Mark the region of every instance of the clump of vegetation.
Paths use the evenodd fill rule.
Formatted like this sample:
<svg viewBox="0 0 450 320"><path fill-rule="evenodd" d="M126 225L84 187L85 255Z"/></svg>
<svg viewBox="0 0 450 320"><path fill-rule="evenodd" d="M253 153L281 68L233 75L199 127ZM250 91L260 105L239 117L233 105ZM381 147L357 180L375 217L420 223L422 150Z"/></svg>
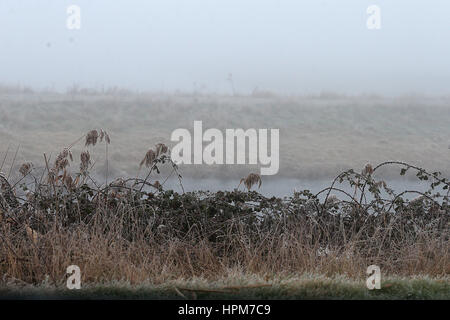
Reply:
<svg viewBox="0 0 450 320"><path fill-rule="evenodd" d="M110 182L98 183L89 175L93 165L88 148L104 142L106 149L112 140L104 130L93 130L62 151L52 164L45 155L45 171L37 174L30 162L20 166L21 179L12 185L5 176L0 176L0 272L3 281L18 281L34 285L48 280L55 284L63 284L67 266L74 264L80 266L84 282L94 283L117 280L139 283L143 281L158 283L180 278L202 277L206 279L217 279L235 270L269 278L276 274L304 274L345 275L358 278L365 276L367 265L378 264L384 273L398 276L426 274L437 277L448 276L450 270L449 257L450 226L449 221L449 181L438 172L430 173L421 168L401 162L386 162L374 167L368 164L360 174L351 169L338 175L329 187L315 194L305 190L284 198L265 197L251 188L262 183L260 175L252 174L240 181L248 190L221 191L214 193L202 191L178 193L164 188L165 181L160 178L160 166L170 166L170 176L175 174L182 188L182 177L176 164L171 161L169 148L162 143L147 151L138 168L147 170L145 178L121 178ZM413 169L419 179L431 186L427 192L408 190L397 193L376 177L376 171L385 166L399 166L401 175ZM85 150L80 153L79 172L73 173L68 169L75 159L71 147L85 138ZM339 187L345 182L354 188L352 194ZM418 194L417 199L409 200L407 194Z"/></svg>

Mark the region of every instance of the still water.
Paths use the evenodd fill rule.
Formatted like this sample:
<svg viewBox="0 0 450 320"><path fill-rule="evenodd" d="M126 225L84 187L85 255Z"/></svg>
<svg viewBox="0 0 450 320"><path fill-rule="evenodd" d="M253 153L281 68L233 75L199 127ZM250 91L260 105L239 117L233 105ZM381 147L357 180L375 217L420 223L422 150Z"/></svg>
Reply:
<svg viewBox="0 0 450 320"><path fill-rule="evenodd" d="M314 180L303 180L283 178L272 179L263 177L261 188L254 187L254 189L265 196L274 196L278 197L291 196L294 191L309 190L314 194L326 188L331 186L332 179ZM183 178L182 183L185 191L187 192L200 190L213 192L221 190L232 190L238 187L240 181L236 180L202 179ZM396 180L387 180L386 182L389 188L393 189L397 193L409 190L424 192L428 190L430 183L429 181L413 181L406 179L398 179ZM172 189L178 192L182 191L177 179L170 179L164 184L164 189ZM354 187L350 187L348 183L338 184L338 182L335 186L353 195L354 191ZM418 194L410 194L404 197L410 199L419 196ZM441 189L436 187L436 192L446 193ZM240 190L245 190L245 188L241 183ZM338 196L338 192L331 192L337 194Z"/></svg>

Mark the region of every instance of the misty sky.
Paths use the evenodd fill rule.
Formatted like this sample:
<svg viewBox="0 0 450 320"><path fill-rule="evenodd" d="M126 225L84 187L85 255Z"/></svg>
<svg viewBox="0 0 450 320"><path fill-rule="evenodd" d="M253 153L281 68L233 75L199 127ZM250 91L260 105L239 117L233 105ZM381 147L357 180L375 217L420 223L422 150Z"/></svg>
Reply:
<svg viewBox="0 0 450 320"><path fill-rule="evenodd" d="M191 91L195 89L207 92L231 92L227 76L232 73L236 91L249 94L255 87L285 93L313 93L331 91L353 94L363 93L399 94L412 92L432 94L449 94L450 87L450 0L339 0L148 0L0 0L0 83L62 90L74 84L86 87L117 86L142 90ZM66 28L67 8L71 3L81 7L81 30L70 30ZM371 3L381 7L381 30L368 30L366 9Z"/></svg>

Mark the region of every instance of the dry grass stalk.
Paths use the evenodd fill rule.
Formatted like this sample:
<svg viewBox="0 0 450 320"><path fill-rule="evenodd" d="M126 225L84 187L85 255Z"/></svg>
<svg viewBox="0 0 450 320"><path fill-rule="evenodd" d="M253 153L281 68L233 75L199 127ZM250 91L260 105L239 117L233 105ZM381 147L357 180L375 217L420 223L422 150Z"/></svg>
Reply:
<svg viewBox="0 0 450 320"><path fill-rule="evenodd" d="M363 169L362 174L364 176L370 176L374 171L374 170L371 164L366 164L365 168Z"/></svg>
<svg viewBox="0 0 450 320"><path fill-rule="evenodd" d="M243 182L244 184L248 190L249 192L254 185L258 184L258 188L260 188L262 183L261 177L259 174L251 173L245 178L242 178L240 181L238 188Z"/></svg>
<svg viewBox="0 0 450 320"><path fill-rule="evenodd" d="M81 173L86 174L91 163L91 159L89 151L85 151L81 153L80 158L81 162L80 165L80 169Z"/></svg>
<svg viewBox="0 0 450 320"><path fill-rule="evenodd" d="M74 181L71 175L65 170L62 179L63 183L64 183L68 190L71 190L75 188L77 186L74 183Z"/></svg>
<svg viewBox="0 0 450 320"><path fill-rule="evenodd" d="M6 177L2 174L0 174L0 206L3 207L9 206L11 208L16 208L19 206L19 202L18 202L13 189L9 183Z"/></svg>
<svg viewBox="0 0 450 320"><path fill-rule="evenodd" d="M30 173L32 169L32 163L30 162L29 162L22 164L22 165L19 170L19 171L24 177Z"/></svg>
<svg viewBox="0 0 450 320"><path fill-rule="evenodd" d="M53 171L48 171L47 180L47 182L53 185L56 181L56 176Z"/></svg>
<svg viewBox="0 0 450 320"><path fill-rule="evenodd" d="M151 167L154 161L157 157L157 153L152 149L150 149L146 154L143 160L141 161L140 166L141 168L144 164L147 168Z"/></svg>
<svg viewBox="0 0 450 320"><path fill-rule="evenodd" d="M99 137L99 134L97 130L90 130L86 136L85 146L93 145L94 146L96 145Z"/></svg>
<svg viewBox="0 0 450 320"><path fill-rule="evenodd" d="M167 153L169 149L166 145L162 143L159 143L155 145L155 150L151 149L148 150L144 158L140 163L140 168L144 165L148 168L152 166L154 161L160 156Z"/></svg>
<svg viewBox="0 0 450 320"><path fill-rule="evenodd" d="M96 145L98 141L103 142L103 140L104 140L106 144L110 144L111 140L109 135L104 129L96 130L95 129L90 131L86 134L85 145L86 146L90 146L90 145L94 146Z"/></svg>
<svg viewBox="0 0 450 320"><path fill-rule="evenodd" d="M37 232L27 225L25 229L28 237L32 240L34 244L36 244L40 235L39 234L38 232Z"/></svg>
<svg viewBox="0 0 450 320"><path fill-rule="evenodd" d="M55 161L54 167L52 170L56 173L63 170L70 165L69 158L71 162L72 160L73 162L73 156L70 150L66 148L57 156L57 157Z"/></svg>
<svg viewBox="0 0 450 320"><path fill-rule="evenodd" d="M157 143L155 147L156 155L158 157L163 154L167 153L168 152L168 148L165 144L161 143Z"/></svg>
<svg viewBox="0 0 450 320"><path fill-rule="evenodd" d="M172 208L147 199L143 202L135 201L134 197L125 197L106 206L94 201L84 204L79 201L75 204L53 188L57 205L39 204L40 195L44 200L52 197L50 188L42 188L43 194L35 191L37 209L34 205L20 206L6 178L0 175L1 191L0 200L7 195L16 202L1 209L19 221L25 221L20 233L2 228L0 245L0 274L7 274L28 283L41 283L47 275L57 280L66 278L65 270L75 256L88 283L100 279L111 280L124 279L134 284L150 279L156 282L177 278L199 277L212 278L227 275L234 268L259 275L297 273L347 274L351 276L365 276L366 267L378 257L388 273L438 275L449 274L448 239L443 232L438 233L433 229L423 231L417 240L405 231L394 228L388 223L371 235L349 232L341 243L337 240L340 229L332 230L328 214L322 214L320 222L306 214L297 214L297 210L293 210L296 219L274 220L285 225L281 228L273 228L273 223L253 225L247 222L247 208L243 217L236 213L237 203L213 197L207 206L216 204L232 213L233 218L219 223L221 214L215 215L213 219L205 219L198 199L194 201L191 196L182 198L184 214L198 226L199 234L192 232L190 227L183 231L185 219L179 220L179 202ZM58 172L50 172L47 158L44 153L45 164L50 177L65 184L68 188L79 185L80 175L74 181L66 168L71 157L70 150L64 149L55 163ZM141 165L152 166L157 157L169 151L164 144L157 144L154 149L148 151ZM262 184L261 177L253 173L240 180L250 190L253 186ZM322 244L320 235L330 236L328 241L338 241L324 254L318 254ZM382 257L376 255L379 247L391 241L383 241L395 231L400 239L392 238L395 243L383 249ZM86 151L80 155L82 170L87 170L91 162L90 152ZM252 286L221 288L230 291L265 286L256 284ZM356 248L365 241L368 249L377 249L373 254ZM102 129L97 139L108 141L106 134ZM84 193L74 187L70 192L76 196ZM365 175L373 173L372 166L365 166ZM118 187L127 185L123 179L115 182ZM371 231L372 227L364 222L362 230ZM328 198L328 203L334 203L336 199L333 195ZM412 215L420 203L413 202ZM199 289L180 288L193 293ZM16 204L21 210L8 210ZM211 240L211 234L220 234L215 239ZM237 211L248 207L248 201ZM245 194L244 200L253 194ZM238 191L234 196L243 196ZM160 186L158 180L153 185ZM435 208L427 211L433 213ZM24 217L30 220L19 220Z"/></svg>
<svg viewBox="0 0 450 320"><path fill-rule="evenodd" d="M103 142L103 139L105 139L105 142L108 144L110 144L110 138L108 133L102 129L100 129L100 134L99 136L100 142Z"/></svg>

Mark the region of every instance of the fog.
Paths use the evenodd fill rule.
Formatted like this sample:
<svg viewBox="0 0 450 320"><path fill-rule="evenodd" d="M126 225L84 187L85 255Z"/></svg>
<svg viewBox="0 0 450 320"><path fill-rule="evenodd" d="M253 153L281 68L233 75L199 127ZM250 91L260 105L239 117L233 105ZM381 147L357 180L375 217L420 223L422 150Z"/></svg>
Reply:
<svg viewBox="0 0 450 320"><path fill-rule="evenodd" d="M237 93L251 93L255 88L283 93L305 94L329 91L351 94L370 93L394 95L414 92L428 94L448 94L450 79L450 2L443 0L424 1L416 0L344 0L340 1L234 0L221 1L199 0L182 1L102 0L1 0L0 5L0 83L63 90L75 84L84 87L98 88L116 86L139 90L172 92L176 90L225 93L230 93L233 85ZM76 3L81 9L81 30L70 30L66 27L67 7ZM365 24L369 16L365 11L373 3L381 8L381 30L369 30Z"/></svg>

